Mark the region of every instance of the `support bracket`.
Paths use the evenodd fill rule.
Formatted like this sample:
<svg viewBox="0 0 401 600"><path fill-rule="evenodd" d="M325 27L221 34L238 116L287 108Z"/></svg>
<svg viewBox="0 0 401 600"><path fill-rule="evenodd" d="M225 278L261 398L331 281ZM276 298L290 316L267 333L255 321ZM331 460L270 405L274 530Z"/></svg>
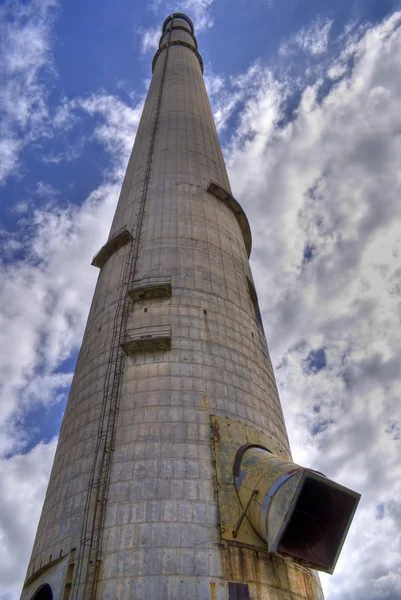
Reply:
<svg viewBox="0 0 401 600"><path fill-rule="evenodd" d="M119 230L104 244L100 250L93 258L91 265L97 267L101 269L104 265L115 252L125 245L133 240L133 237L126 225Z"/></svg>

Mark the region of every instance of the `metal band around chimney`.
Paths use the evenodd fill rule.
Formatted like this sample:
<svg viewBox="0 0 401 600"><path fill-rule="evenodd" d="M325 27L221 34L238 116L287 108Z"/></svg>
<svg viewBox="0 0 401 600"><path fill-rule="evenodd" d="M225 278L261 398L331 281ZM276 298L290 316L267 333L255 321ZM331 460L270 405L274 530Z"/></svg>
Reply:
<svg viewBox="0 0 401 600"><path fill-rule="evenodd" d="M188 34L193 40L195 45L196 49L198 49L198 44L195 35L189 30L185 27L181 25L174 25L162 33L159 40L159 47L162 40L169 32L176 30L181 30Z"/></svg>
<svg viewBox="0 0 401 600"><path fill-rule="evenodd" d="M155 65L157 60L159 56L166 48L170 46L181 45L186 47L192 51L197 57L201 68L202 75L204 71L203 61L201 56L197 49L187 42L180 40L173 40L166 43L158 49L153 59L152 64L152 74L154 71Z"/></svg>

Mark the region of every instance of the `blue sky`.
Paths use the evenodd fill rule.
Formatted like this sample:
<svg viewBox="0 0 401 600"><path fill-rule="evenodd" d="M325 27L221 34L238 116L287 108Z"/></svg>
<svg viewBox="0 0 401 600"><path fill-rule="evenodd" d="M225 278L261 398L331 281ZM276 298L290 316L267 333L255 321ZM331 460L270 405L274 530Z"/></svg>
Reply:
<svg viewBox="0 0 401 600"><path fill-rule="evenodd" d="M252 267L295 460L318 470L364 495L334 576L322 576L327 600L401 599L400 539L401 523L401 411L401 269L400 180L401 134L401 1L389 0L197 0L138 2L27 0L0 2L0 453L0 600L18 599L45 490L69 387L97 274L89 262L106 239L151 75L151 62L164 17L174 10L183 10L193 18L205 69L205 77L234 193L247 213L253 232Z"/></svg>

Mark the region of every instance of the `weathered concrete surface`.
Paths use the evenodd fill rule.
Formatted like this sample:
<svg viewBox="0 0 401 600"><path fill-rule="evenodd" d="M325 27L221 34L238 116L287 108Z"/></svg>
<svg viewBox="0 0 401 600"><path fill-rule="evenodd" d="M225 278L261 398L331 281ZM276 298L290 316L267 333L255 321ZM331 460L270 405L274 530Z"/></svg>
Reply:
<svg viewBox="0 0 401 600"><path fill-rule="evenodd" d="M256 297L251 298L252 280L244 238L237 217L227 204L207 192L210 180L231 191L197 55L187 46L176 44L162 50L156 61L152 80L109 237L125 226L139 245L131 280L171 278L171 297L130 301L125 331L149 327L171 327L171 349L140 352L125 357L103 531L97 597L103 600L228 599L228 581L248 582L251 600L322 599L318 578L310 571L252 549L221 541L209 415L228 417L269 435L286 457L290 454L284 422L264 333L257 316ZM30 598L43 580L51 556L65 556L75 547L78 561L84 550L82 535L85 503L94 458L118 297L126 284L124 270L131 246L128 242L108 258L100 272L61 431L60 439L27 575L27 584L21 598ZM70 598L84 598L84 587L76 578L77 562ZM173 33L176 43L184 35L192 40L185 19ZM148 179L146 156L154 129L150 172ZM144 188L147 196L141 214Z"/></svg>

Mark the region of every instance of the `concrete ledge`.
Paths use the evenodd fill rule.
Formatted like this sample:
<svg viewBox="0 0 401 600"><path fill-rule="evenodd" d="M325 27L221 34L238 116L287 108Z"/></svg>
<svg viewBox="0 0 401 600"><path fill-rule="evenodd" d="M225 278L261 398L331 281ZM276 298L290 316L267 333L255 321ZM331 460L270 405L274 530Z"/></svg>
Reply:
<svg viewBox="0 0 401 600"><path fill-rule="evenodd" d="M140 328L129 331L126 335L126 340L120 345L126 355L131 355L137 352L158 351L171 350L171 328L168 324L167 326L152 326Z"/></svg>
<svg viewBox="0 0 401 600"><path fill-rule="evenodd" d="M240 226L249 259L251 253L252 245L252 241L251 232L248 220L245 213L239 203L235 199L232 194L213 181L210 181L207 191L226 204L234 214Z"/></svg>
<svg viewBox="0 0 401 600"><path fill-rule="evenodd" d="M172 294L171 281L170 275L165 277L149 277L134 281L132 287L128 293L132 300L135 302L146 300L170 298Z"/></svg>
<svg viewBox="0 0 401 600"><path fill-rule="evenodd" d="M93 258L91 265L100 268L102 268L109 258L120 248L128 243L133 240L133 237L129 231L126 226L124 226L112 236L100 250Z"/></svg>

